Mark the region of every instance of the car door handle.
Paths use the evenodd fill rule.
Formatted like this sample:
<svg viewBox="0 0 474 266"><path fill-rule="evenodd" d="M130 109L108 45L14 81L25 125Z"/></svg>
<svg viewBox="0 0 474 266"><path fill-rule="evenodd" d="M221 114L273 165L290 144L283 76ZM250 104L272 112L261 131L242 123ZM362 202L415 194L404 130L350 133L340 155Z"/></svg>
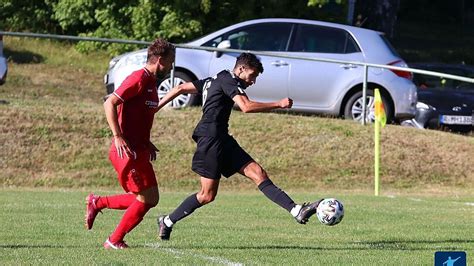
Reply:
<svg viewBox="0 0 474 266"><path fill-rule="evenodd" d="M271 65L279 67L280 66L287 66L288 64L287 62L280 60L276 60L278 61L271 62Z"/></svg>
<svg viewBox="0 0 474 266"><path fill-rule="evenodd" d="M340 67L346 69L356 68L359 66L352 64L343 64L341 65L340 66Z"/></svg>

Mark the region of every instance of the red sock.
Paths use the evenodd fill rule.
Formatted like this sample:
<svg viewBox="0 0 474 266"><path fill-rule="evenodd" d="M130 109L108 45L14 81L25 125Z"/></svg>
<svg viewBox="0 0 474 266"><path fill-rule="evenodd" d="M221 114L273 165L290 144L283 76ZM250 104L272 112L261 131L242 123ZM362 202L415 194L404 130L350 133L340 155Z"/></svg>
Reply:
<svg viewBox="0 0 474 266"><path fill-rule="evenodd" d="M135 200L127 209L122 218L120 222L115 230L109 238L112 243L116 243L123 240L124 236L135 228L142 220L144 216L148 211L150 209L155 206L146 204L137 200Z"/></svg>
<svg viewBox="0 0 474 266"><path fill-rule="evenodd" d="M136 197L137 196L131 193L127 193L129 194L124 194L109 196L100 197L97 201L96 203L96 207L100 209L108 208L109 209L117 209L122 210L126 209L135 201Z"/></svg>

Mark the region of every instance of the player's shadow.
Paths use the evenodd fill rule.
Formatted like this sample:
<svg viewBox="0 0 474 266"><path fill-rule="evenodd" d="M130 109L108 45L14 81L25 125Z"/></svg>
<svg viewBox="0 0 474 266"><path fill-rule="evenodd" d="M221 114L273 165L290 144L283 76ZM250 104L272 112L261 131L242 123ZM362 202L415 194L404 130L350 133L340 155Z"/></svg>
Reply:
<svg viewBox="0 0 474 266"><path fill-rule="evenodd" d="M4 244L0 244L0 249L33 249L37 248L39 249L48 248L52 248L56 249L61 248L77 248L77 246L73 246L57 245L46 244L42 245L36 245L32 244L28 245L24 244L10 244L12 245Z"/></svg>
<svg viewBox="0 0 474 266"><path fill-rule="evenodd" d="M40 63L44 61L44 57L42 55L38 54L28 51L23 50L21 51L13 50L6 48L4 50L4 54L10 63L11 62L19 64L35 64Z"/></svg>
<svg viewBox="0 0 474 266"><path fill-rule="evenodd" d="M448 239L446 240L388 240L378 241L356 242L352 242L339 246L333 247L321 245L302 246L296 245L273 245L251 246L244 245L212 246L206 247L206 248L219 250L220 249L254 250L308 250L318 251L319 250L395 250L404 250L419 251L436 249L441 244L450 244L454 246L450 247L442 247L445 249L457 249L456 245L474 243L474 240L468 239ZM185 249L195 249L195 246L185 247L181 246L174 248ZM424 244L427 246L416 246L420 244Z"/></svg>

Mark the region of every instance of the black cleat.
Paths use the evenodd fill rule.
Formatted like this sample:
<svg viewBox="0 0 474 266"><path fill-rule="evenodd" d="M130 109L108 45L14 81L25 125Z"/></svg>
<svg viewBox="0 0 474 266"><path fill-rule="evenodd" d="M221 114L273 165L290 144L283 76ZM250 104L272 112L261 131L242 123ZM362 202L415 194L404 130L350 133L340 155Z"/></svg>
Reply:
<svg viewBox="0 0 474 266"><path fill-rule="evenodd" d="M302 224L306 224L306 223L312 215L314 215L316 212L317 207L321 201L322 200L318 200L310 204L311 203L303 203L302 207L298 214L295 218L298 223Z"/></svg>
<svg viewBox="0 0 474 266"><path fill-rule="evenodd" d="M169 240L172 231L172 227L168 227L164 222L165 215L158 217L158 225L159 229L158 230L159 236L161 240Z"/></svg>

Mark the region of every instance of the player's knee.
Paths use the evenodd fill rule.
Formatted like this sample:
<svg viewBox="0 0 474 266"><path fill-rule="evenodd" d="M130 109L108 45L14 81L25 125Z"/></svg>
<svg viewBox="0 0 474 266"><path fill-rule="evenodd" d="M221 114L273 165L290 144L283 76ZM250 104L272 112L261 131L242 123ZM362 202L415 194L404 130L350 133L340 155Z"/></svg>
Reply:
<svg viewBox="0 0 474 266"><path fill-rule="evenodd" d="M154 207L158 204L159 200L159 193L157 189L158 188L153 188L139 194L138 197L139 200L153 207Z"/></svg>
<svg viewBox="0 0 474 266"><path fill-rule="evenodd" d="M145 202L149 205L153 207L157 206L159 202L159 196L157 196L152 198L147 202Z"/></svg>
<svg viewBox="0 0 474 266"><path fill-rule="evenodd" d="M253 178L252 179L258 184L264 181L269 178L268 177L266 171L261 167L257 167L254 172Z"/></svg>
<svg viewBox="0 0 474 266"><path fill-rule="evenodd" d="M204 205L210 203L215 200L216 196L215 194L204 194L200 195L200 200L199 200L202 205Z"/></svg>

